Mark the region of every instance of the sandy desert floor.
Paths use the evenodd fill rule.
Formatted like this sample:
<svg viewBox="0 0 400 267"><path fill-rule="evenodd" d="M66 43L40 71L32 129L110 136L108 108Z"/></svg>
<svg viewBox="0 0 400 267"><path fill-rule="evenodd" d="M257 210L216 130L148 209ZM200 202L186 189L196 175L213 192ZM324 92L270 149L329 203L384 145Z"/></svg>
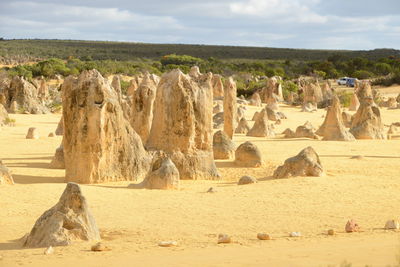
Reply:
<svg viewBox="0 0 400 267"><path fill-rule="evenodd" d="M400 261L400 232L383 230L383 226L388 219L400 219L400 140L366 140L351 142L322 141L305 139L257 138L235 135L234 141L239 144L250 139L262 150L265 164L260 168L238 168L229 160L217 162L223 181L182 181L180 191L171 191L127 189L128 182L93 185L81 185L101 232L103 242L113 250L97 253L90 251L91 242L77 243L68 247L57 247L52 255L43 255L44 249L22 249L19 239L29 232L39 216L57 202L65 187L63 180L64 171L49 169L48 165L62 137L47 137L56 127L61 115L11 115L16 121L16 127L3 127L0 132L0 158L13 171L15 186L0 186L0 266L181 266L339 266L345 262L358 266L396 266ZM295 155L302 149L311 145L320 156L326 175L322 177L302 177L275 180L271 177L273 170L287 158ZM315 113L301 113L298 108L282 106L282 110L289 118L275 129L278 134L288 127L294 129L308 120L316 127L322 124L325 111L321 110ZM400 110L388 110L383 107L381 111L385 125L400 120ZM362 232L349 234L343 232L347 219L356 219L362 228ZM260 181L256 184L237 186L237 180L243 175L253 175ZM28 127L37 127L42 136L39 140L27 140L25 137ZM234 240L233 244L217 245L218 233L230 234ZM175 239L179 245L173 248L160 248L158 242ZM256 238L258 232L268 232L274 239L269 241L261 241ZM249 120L258 108L248 106L246 115ZM301 231L302 237L289 239L288 232ZM327 229L335 229L337 236L326 235ZM215 187L217 193L204 193L211 187ZM350 158L362 154L358 160Z"/></svg>

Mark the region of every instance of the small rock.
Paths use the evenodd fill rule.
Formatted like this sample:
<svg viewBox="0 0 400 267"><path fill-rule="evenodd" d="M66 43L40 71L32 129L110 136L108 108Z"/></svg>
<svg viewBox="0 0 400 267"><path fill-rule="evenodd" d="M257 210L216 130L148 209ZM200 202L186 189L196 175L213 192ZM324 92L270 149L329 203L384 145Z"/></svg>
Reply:
<svg viewBox="0 0 400 267"><path fill-rule="evenodd" d="M348 233L354 232L358 232L360 229L358 228L360 228L358 224L357 224L353 219L348 221L345 227L345 231Z"/></svg>
<svg viewBox="0 0 400 267"><path fill-rule="evenodd" d="M100 242L98 242L98 243L94 245L91 247L91 251L99 252L104 251L108 251L112 250Z"/></svg>
<svg viewBox="0 0 400 267"><path fill-rule="evenodd" d="M179 244L175 241L163 241L158 244L160 247L174 247L178 245Z"/></svg>
<svg viewBox="0 0 400 267"><path fill-rule="evenodd" d="M26 139L39 139L39 134L37 128L33 127L32 127L28 129L28 132L26 136Z"/></svg>
<svg viewBox="0 0 400 267"><path fill-rule="evenodd" d="M209 193L213 193L218 192L212 187L211 187L205 192Z"/></svg>
<svg viewBox="0 0 400 267"><path fill-rule="evenodd" d="M398 221L394 220L388 220L386 223L384 228L388 230L398 230L400 227L400 225Z"/></svg>
<svg viewBox="0 0 400 267"><path fill-rule="evenodd" d="M51 132L52 133L49 133L48 137L55 137L55 133Z"/></svg>
<svg viewBox="0 0 400 267"><path fill-rule="evenodd" d="M54 253L54 248L52 246L48 246L50 247L46 248L45 252L44 250L44 255L49 255Z"/></svg>
<svg viewBox="0 0 400 267"><path fill-rule="evenodd" d="M360 160L365 158L361 155L355 155L357 156L353 156L349 159L357 159Z"/></svg>
<svg viewBox="0 0 400 267"><path fill-rule="evenodd" d="M242 176L238 182L238 185L243 185L248 184L257 183L257 179L253 177L249 176Z"/></svg>
<svg viewBox="0 0 400 267"><path fill-rule="evenodd" d="M329 229L327 233L327 234L333 236L331 235L335 235L335 231L333 229Z"/></svg>
<svg viewBox="0 0 400 267"><path fill-rule="evenodd" d="M288 235L291 237L301 237L301 233L299 232L292 232Z"/></svg>
<svg viewBox="0 0 400 267"><path fill-rule="evenodd" d="M264 233L258 233L257 236L258 239L261 240L271 240L271 238L268 234Z"/></svg>
<svg viewBox="0 0 400 267"><path fill-rule="evenodd" d="M232 241L231 237L225 234L219 234L218 237L218 244L225 243L231 243Z"/></svg>

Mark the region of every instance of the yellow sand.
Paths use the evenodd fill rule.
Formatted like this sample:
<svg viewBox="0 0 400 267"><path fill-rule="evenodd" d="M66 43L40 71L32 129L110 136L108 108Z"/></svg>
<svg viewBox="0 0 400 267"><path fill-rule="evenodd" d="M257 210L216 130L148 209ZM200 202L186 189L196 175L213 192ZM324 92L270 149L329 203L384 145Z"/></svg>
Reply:
<svg viewBox="0 0 400 267"><path fill-rule="evenodd" d="M129 183L118 183L81 186L100 229L103 241L112 251L96 253L90 251L91 242L81 242L68 247L57 247L53 255L43 256L44 249L22 249L19 239L29 232L39 216L56 203L65 187L63 180L64 171L48 169L48 164L61 141L61 137L47 137L48 133L55 130L60 115L11 115L16 121L16 127L3 127L0 133L0 157L14 173L15 186L0 186L0 266L207 266L338 266L345 261L350 262L355 266L383 266L397 264L396 256L400 256L400 242L398 232L382 230L387 219L400 219L400 140L372 140L349 142L331 142L303 139L280 139L250 138L243 135L236 135L233 140L238 144L250 139L262 150L265 163L262 168L236 168L231 161L216 161L223 181L182 181L182 189L178 191L138 190L125 188ZM303 177L274 180L271 176L276 166L311 144L320 156L326 173L324 177ZM325 111L320 110L316 113L301 113L299 109L282 106L282 110L289 118L276 128L277 134L288 127L293 129L308 120L315 126L322 124ZM400 110L381 109L385 125L400 120ZM346 221L352 218L358 221L362 229L361 233L345 234L344 227ZM256 184L237 186L236 182L243 175L253 175L260 181ZM38 127L41 137L38 141L25 138L28 127ZM225 233L232 236L234 244L217 245L218 233ZM173 248L160 248L157 243L174 239L180 246ZM274 240L260 242L255 236L260 232L270 233ZM253 113L261 108L247 107L247 117L251 118ZM289 238L288 233L295 231L301 232L301 238ZM327 229L336 229L337 236L326 236ZM211 187L215 187L216 193L204 193ZM364 155L363 159L349 159L356 155Z"/></svg>

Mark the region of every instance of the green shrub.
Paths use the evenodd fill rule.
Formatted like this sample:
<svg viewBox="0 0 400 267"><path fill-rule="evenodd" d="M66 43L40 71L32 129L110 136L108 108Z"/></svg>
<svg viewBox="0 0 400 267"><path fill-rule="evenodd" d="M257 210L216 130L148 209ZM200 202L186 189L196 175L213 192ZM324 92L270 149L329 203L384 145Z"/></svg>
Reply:
<svg viewBox="0 0 400 267"><path fill-rule="evenodd" d="M336 93L339 99L342 106L345 107L349 107L351 102L351 100L353 93L351 92L341 91Z"/></svg>

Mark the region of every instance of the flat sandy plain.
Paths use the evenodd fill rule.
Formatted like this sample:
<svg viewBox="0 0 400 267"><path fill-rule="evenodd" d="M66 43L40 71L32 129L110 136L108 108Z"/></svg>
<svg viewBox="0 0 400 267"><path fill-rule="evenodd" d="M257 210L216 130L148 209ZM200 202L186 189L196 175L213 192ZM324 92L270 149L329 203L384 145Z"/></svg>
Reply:
<svg viewBox="0 0 400 267"><path fill-rule="evenodd" d="M247 137L243 135L234 135L234 141L238 144L248 140L253 141L263 153L264 165L260 168L236 168L232 160L216 161L223 179L219 181L181 181L181 190L171 191L127 189L128 182L93 185L81 185L102 235L103 242L113 250L99 253L89 251L93 242L80 242L68 247L56 247L53 255L43 255L44 249L23 249L19 240L30 231L38 217L57 202L66 185L63 180L64 170L49 169L49 164L56 148L60 145L61 137L47 137L48 133L54 131L60 118L60 114L40 115L11 115L16 121L16 127L3 127L0 132L0 158L13 171L15 186L0 186L0 266L221 266L341 266L345 262L358 266L398 266L400 254L400 232L383 230L386 220L393 219L400 220L400 140L358 140L354 142L323 141L304 139L282 139L279 135L273 139ZM302 177L274 180L271 176L275 168L307 146L312 146L320 156L326 174L322 177ZM281 109L289 118L275 128L279 134L288 127L294 129L308 120L316 127L322 124L325 111L321 110L315 113L302 113L299 109L282 105ZM384 124L400 121L400 110L389 110L381 108ZM363 232L350 234L343 232L347 219L355 219L360 225ZM260 181L256 184L236 186L238 179L244 175L253 175ZM39 140L26 140L25 136L29 127L37 127L41 135ZM217 245L218 233L230 234L234 240L233 244ZM173 248L160 248L157 243L168 240L178 241L178 246ZM269 233L274 240L261 241L256 238L258 232ZM246 116L249 120L258 108L247 106ZM299 231L303 236L296 238L288 237L289 232ZM326 235L327 229L333 229L338 233L334 236ZM211 187L215 187L217 193L204 193ZM362 154L361 160L350 158Z"/></svg>

